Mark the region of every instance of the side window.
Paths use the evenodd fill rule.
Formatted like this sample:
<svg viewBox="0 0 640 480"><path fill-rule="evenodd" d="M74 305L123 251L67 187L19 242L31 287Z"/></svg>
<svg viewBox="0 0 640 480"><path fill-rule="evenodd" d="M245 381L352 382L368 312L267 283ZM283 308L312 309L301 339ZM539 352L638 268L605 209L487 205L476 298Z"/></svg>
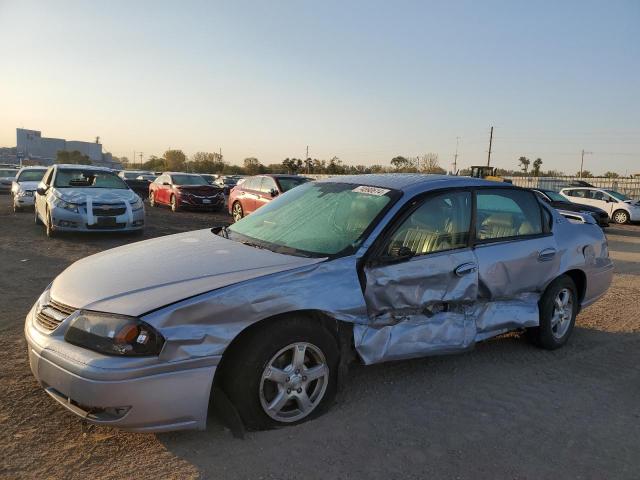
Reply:
<svg viewBox="0 0 640 480"><path fill-rule="evenodd" d="M384 251L385 255L392 256L397 256L402 249L408 249L415 255L420 255L447 250L466 247L468 243L471 217L471 192L450 192L426 199L396 230Z"/></svg>
<svg viewBox="0 0 640 480"><path fill-rule="evenodd" d="M261 185L260 190L263 193L267 193L272 192L270 191L274 189L277 190L277 187L273 178L269 177L262 177L262 181Z"/></svg>
<svg viewBox="0 0 640 480"><path fill-rule="evenodd" d="M572 190L571 196L581 198L587 198L587 191L583 190Z"/></svg>
<svg viewBox="0 0 640 480"><path fill-rule="evenodd" d="M540 205L532 193L526 191L506 189L489 189L476 191L476 236L478 240L487 240L532 235L543 233Z"/></svg>
<svg viewBox="0 0 640 480"><path fill-rule="evenodd" d="M252 177L248 179L242 184L243 189L248 190L259 190L261 181L261 177Z"/></svg>

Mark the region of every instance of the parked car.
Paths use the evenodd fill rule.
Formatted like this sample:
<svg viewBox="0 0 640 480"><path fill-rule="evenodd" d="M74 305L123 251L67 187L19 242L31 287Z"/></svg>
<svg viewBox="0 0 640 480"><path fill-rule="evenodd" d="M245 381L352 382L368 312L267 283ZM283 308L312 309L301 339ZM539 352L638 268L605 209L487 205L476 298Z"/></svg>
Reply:
<svg viewBox="0 0 640 480"><path fill-rule="evenodd" d="M58 164L49 168L37 188L35 196L35 223L45 225L47 236L51 237L58 233L67 231L86 232L127 231L141 233L144 227L144 207L142 199L133 192L122 179L107 168L81 165Z"/></svg>
<svg viewBox="0 0 640 480"><path fill-rule="evenodd" d="M7 167L3 167L5 168L0 168L0 193L9 193L11 190L13 182L18 172L18 168Z"/></svg>
<svg viewBox="0 0 640 480"><path fill-rule="evenodd" d="M559 193L569 200L578 204L587 205L599 208L605 211L608 215L610 219L619 224L624 224L633 221L640 221L640 204L624 194L613 190L604 189L592 187L574 187L561 189Z"/></svg>
<svg viewBox="0 0 640 480"><path fill-rule="evenodd" d="M11 191L13 198L12 200L14 212L18 212L27 207L32 207L34 204L34 200L35 192L39 183L42 179L47 168L45 167L28 166L19 170L12 185Z"/></svg>
<svg viewBox="0 0 640 480"><path fill-rule="evenodd" d="M221 188L217 186L208 184L206 180L199 174L193 174L174 172L166 172L161 175L153 182L149 185L149 200L151 206L162 205L169 205L174 213L183 208L187 208L205 210L214 210L222 208L224 204L224 196Z"/></svg>
<svg viewBox="0 0 640 480"><path fill-rule="evenodd" d="M66 408L90 422L145 432L205 428L209 402L233 405L246 426L252 429L286 425L313 418L330 406L350 359L357 356L366 364L469 350L475 343L512 330L524 330L528 338L543 349L558 349L569 340L578 311L603 296L612 279L612 266L603 232L594 222L572 223L525 189L469 177L408 175L362 175L305 183L233 225L160 237L102 252L73 263L47 287L26 317L25 333L32 372L48 393Z"/></svg>
<svg viewBox="0 0 640 480"><path fill-rule="evenodd" d="M236 222L271 201L272 199L293 188L309 181L307 178L293 175L275 174L261 175L246 178L242 183L235 186L230 192L228 204L229 212L233 217Z"/></svg>
<svg viewBox="0 0 640 480"><path fill-rule="evenodd" d="M531 189L537 194L540 199L555 208L561 210L572 212L586 213L593 216L600 227L605 227L609 226L609 214L603 210L594 206L584 204L580 204L569 201L566 197L555 191L547 189Z"/></svg>
<svg viewBox="0 0 640 480"><path fill-rule="evenodd" d="M132 190L144 199L148 196L149 188L150 183L157 177L152 174L153 173L148 171L132 170L121 170L118 174ZM153 177L149 180L149 176Z"/></svg>

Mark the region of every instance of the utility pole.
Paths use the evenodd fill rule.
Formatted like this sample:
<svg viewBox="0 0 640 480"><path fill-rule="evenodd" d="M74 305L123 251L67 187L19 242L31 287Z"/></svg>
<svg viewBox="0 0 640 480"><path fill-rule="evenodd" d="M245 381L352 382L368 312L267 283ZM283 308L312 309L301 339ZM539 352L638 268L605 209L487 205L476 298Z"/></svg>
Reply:
<svg viewBox="0 0 640 480"><path fill-rule="evenodd" d="M136 152L134 149L133 153L132 162L132 167L135 168L136 160Z"/></svg>
<svg viewBox="0 0 640 480"><path fill-rule="evenodd" d="M140 169L142 166L143 152L139 152L140 162Z"/></svg>
<svg viewBox="0 0 640 480"><path fill-rule="evenodd" d="M305 162L307 165L307 174L311 173L310 172L309 152L309 147L307 144L306 149L306 153Z"/></svg>
<svg viewBox="0 0 640 480"><path fill-rule="evenodd" d="M592 152L587 152L583 149L581 152L581 163L580 167L579 178L583 178L583 173L584 157L586 153L588 155L594 153Z"/></svg>
<svg viewBox="0 0 640 480"><path fill-rule="evenodd" d="M490 166L491 153L492 149L492 143L493 131L494 127L492 126L491 125L490 136L489 146L488 155L487 166Z"/></svg>
<svg viewBox="0 0 640 480"><path fill-rule="evenodd" d="M456 174L457 172L457 165L458 151L459 141L460 137L458 135L456 138L456 148L454 156L453 169L453 173Z"/></svg>

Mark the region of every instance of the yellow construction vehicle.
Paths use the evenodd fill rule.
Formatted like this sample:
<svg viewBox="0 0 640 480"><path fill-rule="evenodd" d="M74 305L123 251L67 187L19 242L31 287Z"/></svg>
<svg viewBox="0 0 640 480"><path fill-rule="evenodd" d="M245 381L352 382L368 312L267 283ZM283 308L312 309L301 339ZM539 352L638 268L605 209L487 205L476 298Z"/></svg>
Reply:
<svg viewBox="0 0 640 480"><path fill-rule="evenodd" d="M492 181L501 182L511 183L511 180L505 179L497 174L497 168L489 166L471 166L471 177L484 179Z"/></svg>

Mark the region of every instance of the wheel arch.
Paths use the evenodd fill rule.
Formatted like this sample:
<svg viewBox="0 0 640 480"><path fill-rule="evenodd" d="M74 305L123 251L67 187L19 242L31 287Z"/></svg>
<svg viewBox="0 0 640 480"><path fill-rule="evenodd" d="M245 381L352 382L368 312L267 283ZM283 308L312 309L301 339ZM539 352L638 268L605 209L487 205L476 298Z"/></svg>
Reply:
<svg viewBox="0 0 640 480"><path fill-rule="evenodd" d="M578 297L579 305L581 304L585 297L587 286L587 278L585 272L579 269L572 269L563 273L571 278L576 286Z"/></svg>

